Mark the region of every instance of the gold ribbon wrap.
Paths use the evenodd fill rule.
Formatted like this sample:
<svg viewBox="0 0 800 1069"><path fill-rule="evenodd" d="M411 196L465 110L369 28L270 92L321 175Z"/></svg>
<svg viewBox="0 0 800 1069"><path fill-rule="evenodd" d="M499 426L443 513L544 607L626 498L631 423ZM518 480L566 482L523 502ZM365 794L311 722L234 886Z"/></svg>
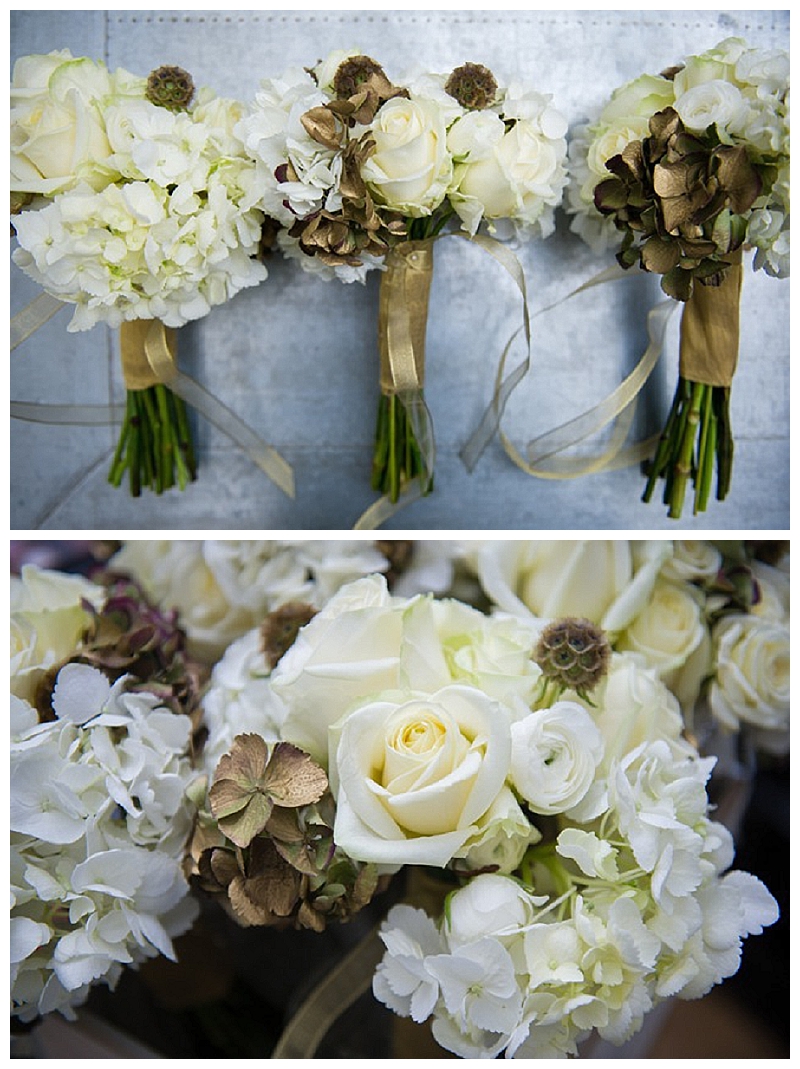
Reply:
<svg viewBox="0 0 800 1069"><path fill-rule="evenodd" d="M425 340L433 265L433 240L408 241L393 249L386 257L386 268L381 277L378 319L378 339L380 362L380 385L382 393L403 395L421 390L424 384L425 364Z"/></svg>
<svg viewBox="0 0 800 1069"><path fill-rule="evenodd" d="M696 283L682 314L680 336L680 374L686 380L712 386L730 387L736 370L739 349L740 303L743 275L741 251L731 257L731 265L725 272L719 286L710 286Z"/></svg>

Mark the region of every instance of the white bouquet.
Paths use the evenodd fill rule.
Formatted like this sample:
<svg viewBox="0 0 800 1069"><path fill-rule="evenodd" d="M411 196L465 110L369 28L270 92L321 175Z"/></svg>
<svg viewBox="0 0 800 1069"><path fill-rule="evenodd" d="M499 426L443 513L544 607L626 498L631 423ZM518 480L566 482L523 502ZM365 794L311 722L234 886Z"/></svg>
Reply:
<svg viewBox="0 0 800 1069"><path fill-rule="evenodd" d="M529 236L547 236L554 229L553 214L566 183L566 121L547 96L516 83L502 88L488 68L468 62L447 75L425 73L393 84L377 61L353 51L332 53L312 69L287 71L281 78L264 80L248 114L235 129L257 164L263 192L258 206L279 225L277 245L306 270L346 282L363 281L371 269L384 268L379 325L382 373L372 486L396 501L403 485L418 477L423 494L431 489L433 450L429 418L422 399L425 325L432 265L432 241L456 217L463 231L473 236L481 225L494 235L502 226ZM403 376L397 368L398 333L387 325L399 310L409 317L408 335L415 356Z"/></svg>
<svg viewBox="0 0 800 1069"><path fill-rule="evenodd" d="M568 196L573 228L598 252L622 239L616 258L625 269L635 265L660 275L662 290L684 304L681 328L681 368L675 399L651 467L643 499L649 501L658 478L665 477L664 500L672 517L680 517L689 479L694 483L694 512L706 509L716 465L716 497L723 501L730 486L734 441L729 418L729 397L738 355L742 249L755 247L754 267L778 278L788 277L790 228L789 185L789 55L779 50L767 52L749 47L742 38L730 38L660 75L645 74L616 90L596 121L578 129L569 149L572 177Z"/></svg>
<svg viewBox="0 0 800 1069"><path fill-rule="evenodd" d="M114 987L123 969L161 954L174 960L172 938L188 930L198 910L183 871L183 859L195 809L187 794L196 776L189 756L197 715L198 684L181 652L181 638L172 621L149 606L129 583L105 588L79 578L26 566L12 583L10 846L11 915L10 932L12 1014L26 1021L55 1010L72 1019L96 982Z"/></svg>
<svg viewBox="0 0 800 1069"><path fill-rule="evenodd" d="M292 924L319 929L332 917L347 918L363 906L389 876L410 865L438 872L450 894L440 916L430 918L412 903L393 907L381 931L386 952L374 978L373 993L398 1014L432 1024L435 1039L461 1057L569 1056L592 1031L618 1044L635 1033L654 1004L667 997L697 998L738 968L742 939L778 919L776 902L756 877L729 869L733 858L732 836L711 818L706 785L714 764L683 737L679 703L638 654L612 652L603 631L586 621L485 614L453 599L392 597L382 576L372 576L345 586L304 626L279 660L264 659L258 680L243 688L251 700L226 701L225 680L218 677L209 694L210 791L191 847L196 872L205 888L219 893L244 924ZM252 662L259 654L241 646L221 663ZM230 747L211 774L221 744Z"/></svg>
<svg viewBox="0 0 800 1069"><path fill-rule="evenodd" d="M259 196L255 166L232 131L244 108L203 88L195 95L191 77L179 68L161 67L146 80L121 69L111 74L102 63L64 51L24 57L15 64L11 90L11 185L13 224L18 243L13 262L56 299L76 306L68 331L83 331L102 321L115 328L144 320L175 328L202 317L244 288L259 284L268 275L259 257L263 216L256 203ZM109 479L118 485L127 466L136 497L143 483L160 492L178 481L182 489L194 475L195 467L183 402L163 385L152 384L154 371L132 359L125 367L129 406ZM125 338L139 338L129 326ZM137 359L142 345L131 343Z"/></svg>

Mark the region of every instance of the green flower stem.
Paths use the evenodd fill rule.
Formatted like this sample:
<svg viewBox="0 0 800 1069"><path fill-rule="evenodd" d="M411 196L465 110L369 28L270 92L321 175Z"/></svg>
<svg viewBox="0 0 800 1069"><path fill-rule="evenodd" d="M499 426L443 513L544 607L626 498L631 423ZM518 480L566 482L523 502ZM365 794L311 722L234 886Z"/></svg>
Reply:
<svg viewBox="0 0 800 1069"><path fill-rule="evenodd" d="M669 518L681 518L690 480L694 488L693 509L695 516L707 508L716 469L716 498L723 501L730 488L734 445L729 416L730 388L692 382L681 377L650 469L642 500L649 503L656 483L661 477L665 480L663 500L669 507Z"/></svg>
<svg viewBox="0 0 800 1069"><path fill-rule="evenodd" d="M159 495L177 483L182 490L196 477L196 464L185 403L166 387L161 385L141 390L128 390L126 400L126 410L119 438L107 479L112 485L119 486L127 470L131 496L139 497L144 486Z"/></svg>
<svg viewBox="0 0 800 1069"><path fill-rule="evenodd" d="M401 400L395 395L382 395L379 401L371 484L374 490L387 494L393 503L397 501L404 484L426 474L421 451L415 437L409 416ZM426 494L432 490L432 478L425 489Z"/></svg>

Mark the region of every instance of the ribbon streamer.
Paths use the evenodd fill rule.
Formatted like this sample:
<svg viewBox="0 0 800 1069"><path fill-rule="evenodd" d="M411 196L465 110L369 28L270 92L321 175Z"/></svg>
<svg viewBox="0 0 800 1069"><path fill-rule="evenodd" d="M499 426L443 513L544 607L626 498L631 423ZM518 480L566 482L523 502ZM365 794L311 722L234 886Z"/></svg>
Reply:
<svg viewBox="0 0 800 1069"><path fill-rule="evenodd" d="M44 292L39 295L19 312L12 317L10 325L10 351L14 351L18 346L42 326L59 311L65 307L65 303L59 300L48 293Z"/></svg>
<svg viewBox="0 0 800 1069"><path fill-rule="evenodd" d="M194 379L178 370L164 324L157 320L149 321L144 338L144 350L148 363L158 381L164 384L224 433L290 498L294 497L294 470L279 453L262 439L225 405L205 389Z"/></svg>
<svg viewBox="0 0 800 1069"><path fill-rule="evenodd" d="M294 473L287 461L227 407L192 378L179 370L175 362L175 332L159 321L137 320L123 323L120 329L120 339L123 374L127 389L143 389L162 382L223 432L291 499L295 495ZM12 418L45 424L98 426L121 420L125 413L125 405L62 405L31 402L11 402L10 413ZM47 293L42 293L11 320L11 352L66 305Z"/></svg>
<svg viewBox="0 0 800 1069"><path fill-rule="evenodd" d="M357 999L370 990L374 971L383 956L385 949L376 927L362 939L308 996L288 1023L272 1053L270 1058L312 1058L323 1038L333 1024Z"/></svg>

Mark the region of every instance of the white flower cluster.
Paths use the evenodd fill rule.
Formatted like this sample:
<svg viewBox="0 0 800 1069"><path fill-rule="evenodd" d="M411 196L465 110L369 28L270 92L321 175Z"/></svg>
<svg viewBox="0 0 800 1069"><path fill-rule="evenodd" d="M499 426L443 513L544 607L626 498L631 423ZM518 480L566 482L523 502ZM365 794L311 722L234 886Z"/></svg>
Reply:
<svg viewBox="0 0 800 1069"><path fill-rule="evenodd" d="M40 724L36 710L25 700L11 695L10 856L11 888L11 995L13 1012L24 1020L56 1010L71 1018L93 984L101 981L113 987L124 967L161 954L174 959L171 938L189 929L198 907L189 897L181 862L194 811L185 793L195 775L187 755L191 731L190 719L159 706L159 698L142 692L126 693L124 677L112 687L100 671L87 665L69 663L58 673L52 703L57 719Z"/></svg>
<svg viewBox="0 0 800 1069"><path fill-rule="evenodd" d="M111 558L110 567L133 577L154 602L167 609L177 609L193 653L215 662L232 642L263 622L268 613L290 602L300 602L319 609L342 585L361 576L388 569L388 559L370 542L335 540L130 540Z"/></svg>
<svg viewBox="0 0 800 1069"><path fill-rule="evenodd" d="M461 218L463 228L473 235L484 219L493 232L502 219L532 234L548 235L554 229L553 214L566 184L566 119L551 105L551 98L516 84L498 90L494 102L481 110L467 110L445 91L446 76L426 75L409 80L407 93L384 101L370 123L353 125L346 133L349 143L368 136L374 144L359 172L378 209L414 219L428 217L448 206ZM352 51L333 53L312 71L289 70L280 78L265 79L248 113L236 129L257 164L262 193L261 209L286 227L322 212L333 216L342 209L343 147L330 147L313 138L302 122L303 115L336 99L332 84L339 63L358 54ZM277 235L280 248L307 270L346 281L363 281L369 269L380 266L383 258L366 251L358 264L344 263L333 266L303 251L286 229Z"/></svg>
<svg viewBox="0 0 800 1069"><path fill-rule="evenodd" d="M632 653L653 670L677 697L687 720L706 689L713 716L729 731L746 724L757 730L757 744L782 753L788 749L789 688L789 586L788 559L781 568L750 559L746 566L753 585L753 603L747 610L726 607L728 597L717 581L729 566L736 572L741 563L736 542L676 541L494 541L474 545L463 556L497 609L527 618L548 620L566 616L586 617L605 629L615 649Z"/></svg>
<svg viewBox="0 0 800 1069"><path fill-rule="evenodd" d="M236 101L219 99L204 89L189 111L174 112L145 99L145 81L121 70L109 75L103 64L61 53L25 57L16 64L12 89L12 189L53 198L14 217L19 246L13 260L52 295L77 306L68 330L85 330L102 321L116 327L128 319L157 319L174 328L201 317L243 289L261 283L267 271L256 258L264 218L257 208L256 169L231 131L243 110Z"/></svg>
<svg viewBox="0 0 800 1069"><path fill-rule="evenodd" d="M764 166L765 188L747 215L747 242L758 249L753 266L781 279L789 275L789 55L781 50L767 51L751 48L741 38L729 38L704 53L689 57L673 78L644 74L616 90L596 121L576 128L569 147L571 177L568 192L568 209L574 216L571 227L598 253L618 243L619 234L611 220L601 216L594 206L594 188L609 175L605 163L632 141L648 136L651 115L667 107L674 107L687 130L701 134L714 124L723 143L746 146L751 162Z"/></svg>
<svg viewBox="0 0 800 1069"><path fill-rule="evenodd" d="M606 810L597 822L563 827L554 844L532 848L526 878L480 874L448 898L445 912L436 922L421 910L403 904L392 908L380 933L387 950L373 980L374 995L395 1012L421 1023L432 1016L433 1037L446 1049L464 1058L526 1057L559 1058L578 1055L577 1045L594 1030L611 1043L622 1044L641 1027L645 1015L656 1003L668 997L699 998L739 968L742 939L777 921L777 904L762 883L747 872L727 871L734 853L727 830L708 819L704 785L710 765L673 743L658 742L642 745L611 766Z"/></svg>
<svg viewBox="0 0 800 1069"><path fill-rule="evenodd" d="M347 855L393 873L405 864L454 869L468 882L452 896L437 923L409 906L395 907L382 931L387 953L375 976L374 994L396 1012L422 1022L433 1015L433 1035L443 1047L463 1057L564 1056L592 1030L618 1044L633 1034L656 1001L670 996L697 997L738 969L741 940L777 919L777 904L756 878L728 871L733 858L731 835L710 819L705 785L715 763L682 739L683 722L677 700L639 653L614 652L608 674L586 701L568 690L553 705L538 707L542 671L531 657L544 623L530 615L487 615L453 599L391 596L383 576L373 575L344 586L304 628L270 674L252 635L240 640L220 663L208 720L209 746L214 756L241 730L291 742L325 766L336 805L334 840ZM673 556L677 572L710 566L700 552ZM650 589L667 553L653 554L644 546L638 560L653 560ZM496 874L469 875L490 865Z"/></svg>

